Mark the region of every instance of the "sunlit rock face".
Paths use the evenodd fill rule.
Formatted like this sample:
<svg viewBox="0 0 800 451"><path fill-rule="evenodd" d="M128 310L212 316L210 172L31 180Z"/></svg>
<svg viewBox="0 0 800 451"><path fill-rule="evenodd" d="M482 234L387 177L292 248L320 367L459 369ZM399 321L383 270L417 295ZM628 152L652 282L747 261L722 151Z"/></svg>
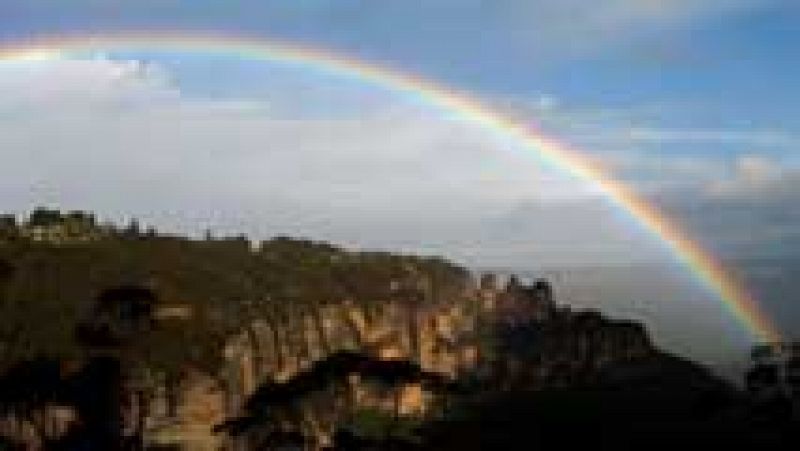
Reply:
<svg viewBox="0 0 800 451"><path fill-rule="evenodd" d="M545 322L555 314L555 306L549 286L543 280L526 287L513 280L501 289L493 277L485 277L475 286L465 286L462 292L449 299L427 302L416 299L387 299L364 305L348 300L326 303L314 309L255 319L252 323L227 339L224 351L225 363L216 380L197 378L185 381L179 389L184 391L181 398L205 405L173 409L174 420L150 421L155 425L169 423L169 427L155 426L150 430L153 436L177 436L197 437L200 430L212 430L220 421L223 411L231 418L241 411L247 399L261 383L287 381L316 362L338 351L348 350L364 352L378 359L416 362L423 370L445 376L453 380L486 364L486 346L480 335L493 328ZM425 416L436 398L420 384L408 383L391 390L354 378L349 381L348 407L344 408L341 401L324 407L310 403L306 410L306 420L315 430L320 445L329 441L335 424L345 416L347 409L375 408L401 416ZM506 371L512 371L516 364L512 358L505 361ZM186 412L207 412L206 416L192 413L188 420Z"/></svg>
<svg viewBox="0 0 800 451"><path fill-rule="evenodd" d="M402 295L367 303L346 299L255 315L234 333L224 336L219 367L212 370L187 366L168 378L154 371L126 375L121 388L121 434L126 437L142 437L146 445L173 446L189 450L248 449L251 437L235 438L216 432L217 427L245 411L249 399L264 383L285 383L337 352L354 351L384 362L413 362L426 372L439 375L445 380L460 380L463 376L480 377L502 386L547 387L557 385L577 375L597 370L612 362L645 355L652 349L645 330L636 323L610 322L595 313L574 313L555 305L553 293L545 280L525 285L513 279L500 288L494 278L484 278L476 285L469 284L445 297L408 296ZM353 374L335 389L303 401L294 421L302 422L303 436L313 438L313 447L321 448L331 443L336 426L351 417L355 411L369 409L385 412L392 417L422 418L432 414L442 405L441 395L418 381L383 384ZM49 405L40 415L46 434L41 434L42 426L11 416L0 419L0 434L16 437L30 449L41 449L41 437L60 437L78 417L75 411ZM186 321L184 309L172 309L163 321Z"/></svg>
<svg viewBox="0 0 800 451"><path fill-rule="evenodd" d="M284 381L333 352L345 350L366 351L380 359L417 361L425 370L456 376L469 360L475 362L477 349L470 336L475 327L477 311L468 313L465 307L455 304L423 309L413 309L398 302L388 302L369 312L351 303L344 302L337 305L329 305L314 313L290 318L282 323L270 323L260 320L255 321L249 329L229 339L225 352L228 367L225 371L245 396L253 390L260 380Z"/></svg>
<svg viewBox="0 0 800 451"><path fill-rule="evenodd" d="M228 410L226 403L227 394L220 387L218 381L207 375L197 372L189 372L177 387L157 390L151 398L144 420L146 430L145 443L149 445L163 445L178 444L184 449L202 451L218 450L224 443L224 438L213 432L214 426L224 421ZM134 419L130 417L128 424Z"/></svg>
<svg viewBox="0 0 800 451"><path fill-rule="evenodd" d="M347 300L325 304L316 309L276 318L258 318L238 333L227 338L223 354L225 363L215 378L192 374L175 387L158 389L147 419L149 441L156 443L205 443L216 447L220 438L210 432L227 417L232 417L240 412L248 398L262 382L284 382L332 353L345 350L360 351L384 360L404 360L416 362L425 370L454 378L478 365L480 352L475 333L480 316L490 314L479 301L478 291L468 286L459 297L429 305L421 305L403 300L385 300L366 306ZM419 383L407 384L390 391L354 377L349 383L353 405L347 408L376 408L402 416L423 416L428 410L433 397ZM331 438L333 425L346 413L332 405L323 410L308 405L308 422L318 429L318 442L322 445ZM168 395L168 390L176 390L178 394Z"/></svg>

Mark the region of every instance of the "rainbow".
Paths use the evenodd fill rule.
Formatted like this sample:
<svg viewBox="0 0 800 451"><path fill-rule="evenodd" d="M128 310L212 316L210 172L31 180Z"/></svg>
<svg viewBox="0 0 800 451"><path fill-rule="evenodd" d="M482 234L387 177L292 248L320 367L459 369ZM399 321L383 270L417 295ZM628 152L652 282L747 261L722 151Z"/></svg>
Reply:
<svg viewBox="0 0 800 451"><path fill-rule="evenodd" d="M421 77L319 48L250 36L208 35L194 32L178 33L147 33L53 36L0 43L0 61L49 60L115 50L170 51L205 53L219 53L250 59L271 61L329 73L379 87L411 98L462 120L493 132L519 143L541 161L558 168L571 177L585 181L605 195L611 204L628 215L647 232L654 236L703 286L713 292L755 340L770 342L780 341L781 334L761 310L753 296L725 270L722 264L698 245L672 221L622 183L616 180L597 162L553 138L546 136L528 124L517 121L492 109L474 97Z"/></svg>

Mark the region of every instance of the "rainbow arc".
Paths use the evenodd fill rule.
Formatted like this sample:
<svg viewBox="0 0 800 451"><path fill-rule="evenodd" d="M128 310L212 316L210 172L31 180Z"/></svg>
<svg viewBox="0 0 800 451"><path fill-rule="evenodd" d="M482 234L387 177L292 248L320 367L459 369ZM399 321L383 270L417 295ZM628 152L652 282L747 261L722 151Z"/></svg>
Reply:
<svg viewBox="0 0 800 451"><path fill-rule="evenodd" d="M680 264L686 267L697 280L716 295L721 302L756 340L771 342L780 341L781 335L746 288L727 272L722 264L689 237L676 222L666 216L620 181L616 180L597 162L567 145L538 131L529 124L520 122L493 109L472 96L427 79L319 48L255 37L224 35L205 35L193 32L181 33L153 33L149 32L82 36L54 36L22 41L0 43L0 60L49 60L63 58L75 58L95 52L122 50L218 53L250 59L277 62L348 78L414 98L421 103L516 142L541 161L559 169L573 178L587 182L602 193L612 205L633 219L640 227L658 240Z"/></svg>

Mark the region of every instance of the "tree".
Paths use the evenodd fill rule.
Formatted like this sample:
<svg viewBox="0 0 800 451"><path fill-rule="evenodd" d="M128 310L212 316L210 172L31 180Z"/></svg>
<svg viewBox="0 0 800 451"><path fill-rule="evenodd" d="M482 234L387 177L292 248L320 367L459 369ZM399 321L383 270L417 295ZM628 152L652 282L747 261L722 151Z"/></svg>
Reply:
<svg viewBox="0 0 800 451"><path fill-rule="evenodd" d="M30 215L28 222L29 225L34 226L48 226L58 224L64 219L60 211L56 209L49 209L45 207L36 207Z"/></svg>
<svg viewBox="0 0 800 451"><path fill-rule="evenodd" d="M134 286L121 286L103 291L98 298L89 319L78 327L78 339L85 346L89 348L121 349L128 345L141 334L148 332L152 325L152 311L157 298L150 289Z"/></svg>
<svg viewBox="0 0 800 451"><path fill-rule="evenodd" d="M0 241L16 238L19 232L16 217L13 215L7 214L5 215L0 215Z"/></svg>
<svg viewBox="0 0 800 451"><path fill-rule="evenodd" d="M139 222L136 218L132 218L129 223L127 227L125 228L124 235L129 238L136 238L141 236L141 227Z"/></svg>
<svg viewBox="0 0 800 451"><path fill-rule="evenodd" d="M149 343L145 338L151 332L153 324L152 311L156 301L156 294L147 288L135 286L121 286L104 290L98 297L89 318L78 326L76 333L79 342L85 346L90 356L90 360L82 372L79 380L77 402L84 426L85 441L97 449L119 449L123 443L121 419L123 382L134 378L141 364L141 355ZM142 430L138 429L130 440L130 446L137 450L142 448ZM146 412L140 408L137 412L139 417L137 423L141 427Z"/></svg>
<svg viewBox="0 0 800 451"><path fill-rule="evenodd" d="M15 270L14 266L6 260L0 257L0 300L2 300L2 291L5 286L13 275Z"/></svg>
<svg viewBox="0 0 800 451"><path fill-rule="evenodd" d="M310 369L299 373L287 381L282 383L268 382L261 385L245 403L244 414L219 426L217 430L226 432L235 437L251 436L249 446L253 449L267 449L272 446L277 446L276 437L284 437L302 431L303 414L304 404L321 393L333 396L343 388L349 387L349 376L358 375L361 380L379 384L394 393L395 407L392 417L396 426L400 423L397 410L399 388L412 383L420 383L432 390L443 391L448 385L443 376L425 371L412 362L394 360L388 361L378 360L361 353L346 351L341 351L315 363Z"/></svg>
<svg viewBox="0 0 800 451"><path fill-rule="evenodd" d="M15 269L7 260L0 258L0 315L3 319L0 323L0 368L5 364L6 353L11 350L10 347L17 345L17 338L19 331L14 316L12 312L13 308L9 305L10 301L6 295L6 291Z"/></svg>
<svg viewBox="0 0 800 451"><path fill-rule="evenodd" d="M778 423L787 421L792 418L793 403L791 397L793 391L787 377L791 372L789 366L794 362L792 346L784 344L774 344L772 345L757 345L751 350L752 365L746 374L745 379L746 387L752 398L754 405L754 413L757 418Z"/></svg>
<svg viewBox="0 0 800 451"><path fill-rule="evenodd" d="M16 416L32 425L40 442L47 440L46 434L45 419L42 410L48 405L66 401L64 386L61 379L59 362L53 360L40 358L34 360L21 362L13 366L0 377L0 415L8 414Z"/></svg>

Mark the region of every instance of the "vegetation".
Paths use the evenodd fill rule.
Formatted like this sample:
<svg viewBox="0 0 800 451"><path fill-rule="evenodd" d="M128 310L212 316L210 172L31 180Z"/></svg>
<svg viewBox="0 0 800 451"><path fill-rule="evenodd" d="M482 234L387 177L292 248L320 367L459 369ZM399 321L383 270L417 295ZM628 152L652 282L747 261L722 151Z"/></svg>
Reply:
<svg viewBox="0 0 800 451"><path fill-rule="evenodd" d="M357 376L362 383L374 384L396 394L407 384L419 384L434 392L443 393L449 389L449 382L441 375L424 371L417 364L399 360L379 360L360 353L341 351L333 354L315 363L309 370L301 372L284 382L264 382L247 401L243 416L226 422L220 429L234 436L247 436L250 448L265 449L291 437L301 441L309 439L304 431L305 421L304 414L312 403L326 402L324 408L330 412L337 408L335 404L342 399L351 399L353 395L350 383L352 377ZM340 429L349 439L377 443L388 441L414 441L415 429L420 423L419 419L397 416L398 405L394 405L394 412L375 409L361 409L354 405L345 405L345 417L350 419Z"/></svg>
<svg viewBox="0 0 800 451"><path fill-rule="evenodd" d="M38 437L46 439L43 409L50 406L71 406L80 420L55 443L43 443L44 449L143 449L142 430L122 434L121 393L142 380L177 381L188 367L212 375L222 368L223 348L231 337L249 331L254 319L277 321L347 300L361 305L367 314L383 301L402 301L416 314L425 302L434 304L461 297L470 279L467 271L444 260L373 252L352 252L324 243L280 237L254 244L245 237L191 239L142 230L136 220L124 227L98 223L92 214L38 209L26 221L0 215L0 415L8 414L33 426ZM574 312L556 306L546 280L526 287L513 278L505 290L491 288L498 300L493 314L480 318L474 331L482 359L475 369L454 382L405 360L382 360L361 352L330 349L319 360L280 381L255 381L260 384L243 404L240 415L219 425L219 431L258 449L307 446L320 427L333 432L333 449L522 449L589 445L622 449L651 447L655 438L672 446L704 444L746 444L763 449L796 442L797 364L778 351L757 348L755 366L746 379L750 395L726 384L693 363L656 351L640 323L609 320L597 312ZM401 395L407 387L422 387L440 403L440 417L400 416ZM355 384L369 384L381 393L379 407L356 405ZM159 321L159 311L178 306L178 320ZM137 410L136 427L142 428L147 411ZM480 285L494 288L495 280L485 277ZM16 446L0 440L0 450Z"/></svg>
<svg viewBox="0 0 800 451"><path fill-rule="evenodd" d="M141 233L137 223L124 227L98 224L92 214L79 212L62 213L53 210L36 209L27 220L17 224L16 218L5 215L0 238L0 318L0 370L17 362L35 358L78 359L84 350L75 333L75 327L95 314L96 302L106 290L121 287L138 287L152 291L154 303L161 305L181 305L191 310L193 319L150 331L146 338L150 343L137 345L148 352L141 357L155 365L181 365L189 363L215 369L223 339L255 317L280 312L289 313L326 303L347 300L366 305L408 295L397 289L397 283L413 278L424 281L433 302L461 290L468 274L465 270L440 259L405 256L379 252L352 252L324 243L280 237L255 244L242 237L192 239L149 232ZM57 227L76 222L86 225L85 233L102 239L85 240L73 235L34 237L27 232L32 228Z"/></svg>

